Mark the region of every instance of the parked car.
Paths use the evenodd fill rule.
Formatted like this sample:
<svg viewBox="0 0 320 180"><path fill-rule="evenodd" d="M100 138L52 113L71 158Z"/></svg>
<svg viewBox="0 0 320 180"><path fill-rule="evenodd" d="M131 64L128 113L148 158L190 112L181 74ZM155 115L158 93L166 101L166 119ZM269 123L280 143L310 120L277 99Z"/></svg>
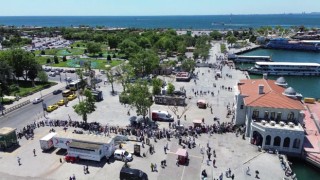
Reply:
<svg viewBox="0 0 320 180"><path fill-rule="evenodd" d="M75 73L75 70L72 69L68 71L71 73Z"/></svg>
<svg viewBox="0 0 320 180"><path fill-rule="evenodd" d="M123 149L117 149L116 151L115 149L114 155L114 159L123 161L127 160L128 161L132 161L133 159L133 158L132 154Z"/></svg>
<svg viewBox="0 0 320 180"><path fill-rule="evenodd" d="M78 96L75 94L71 94L73 95L70 95L66 98L70 101L76 98Z"/></svg>
<svg viewBox="0 0 320 180"><path fill-rule="evenodd" d="M61 93L63 91L60 89L56 90L54 90L53 93L53 95L56 95Z"/></svg>
<svg viewBox="0 0 320 180"><path fill-rule="evenodd" d="M32 102L33 104L37 104L43 101L43 99L41 98L35 98Z"/></svg>
<svg viewBox="0 0 320 180"><path fill-rule="evenodd" d="M66 79L65 77L65 81L70 82L72 81L72 78L71 77L67 77Z"/></svg>
<svg viewBox="0 0 320 180"><path fill-rule="evenodd" d="M101 74L105 74L107 73L103 70L101 70L100 72Z"/></svg>
<svg viewBox="0 0 320 180"><path fill-rule="evenodd" d="M64 105L68 102L66 100L62 99L60 100L56 103L60 106Z"/></svg>
<svg viewBox="0 0 320 180"><path fill-rule="evenodd" d="M51 72L49 75L49 76L54 77L56 76L56 73L55 72Z"/></svg>
<svg viewBox="0 0 320 180"><path fill-rule="evenodd" d="M56 104L54 104L47 107L47 112L51 112L57 109L58 109L59 106Z"/></svg>
<svg viewBox="0 0 320 180"><path fill-rule="evenodd" d="M146 173L142 171L137 169L133 169L125 167L122 167L121 171L120 172L120 180L148 180L148 177Z"/></svg>

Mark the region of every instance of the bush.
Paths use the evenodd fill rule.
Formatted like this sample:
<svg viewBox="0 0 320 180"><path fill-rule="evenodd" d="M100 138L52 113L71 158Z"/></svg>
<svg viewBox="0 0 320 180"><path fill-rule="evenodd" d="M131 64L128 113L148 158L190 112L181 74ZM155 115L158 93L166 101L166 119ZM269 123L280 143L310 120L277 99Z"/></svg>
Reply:
<svg viewBox="0 0 320 180"><path fill-rule="evenodd" d="M99 53L99 57L103 57L103 53Z"/></svg>
<svg viewBox="0 0 320 180"><path fill-rule="evenodd" d="M71 49L73 49L73 46L71 46Z"/></svg>
<svg viewBox="0 0 320 180"><path fill-rule="evenodd" d="M113 58L116 58L116 54L113 54Z"/></svg>
<svg viewBox="0 0 320 180"><path fill-rule="evenodd" d="M59 64L59 60L57 56L54 56L54 60L55 64Z"/></svg>
<svg viewBox="0 0 320 180"><path fill-rule="evenodd" d="M51 59L49 57L47 60L47 64L50 64L51 63Z"/></svg>
<svg viewBox="0 0 320 180"><path fill-rule="evenodd" d="M78 44L75 46L80 47L80 45Z"/></svg>
<svg viewBox="0 0 320 180"><path fill-rule="evenodd" d="M63 60L64 62L68 60L67 59L66 56L63 56Z"/></svg>
<svg viewBox="0 0 320 180"><path fill-rule="evenodd" d="M15 84L13 84L9 86L10 92L16 92L14 91L19 92L19 86Z"/></svg>
<svg viewBox="0 0 320 180"><path fill-rule="evenodd" d="M41 55L45 55L45 51L43 49L41 52Z"/></svg>
<svg viewBox="0 0 320 180"><path fill-rule="evenodd" d="M111 57L108 53L107 58L108 59L106 60L111 61Z"/></svg>
<svg viewBox="0 0 320 180"><path fill-rule="evenodd" d="M84 54L87 54L88 52L86 48L84 51Z"/></svg>
<svg viewBox="0 0 320 180"><path fill-rule="evenodd" d="M5 105L11 104L15 101L12 99L8 99L4 98L3 100L3 102L1 98L0 101L1 103L1 100L3 105Z"/></svg>

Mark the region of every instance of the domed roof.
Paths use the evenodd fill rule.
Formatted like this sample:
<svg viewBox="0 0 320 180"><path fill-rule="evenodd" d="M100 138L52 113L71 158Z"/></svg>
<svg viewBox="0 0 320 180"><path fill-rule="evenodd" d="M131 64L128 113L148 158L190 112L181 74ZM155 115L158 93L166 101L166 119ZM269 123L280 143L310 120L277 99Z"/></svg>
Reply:
<svg viewBox="0 0 320 180"><path fill-rule="evenodd" d="M275 81L275 85L276 84L280 86L287 86L287 83L284 77L280 77L276 79L278 80Z"/></svg>
<svg viewBox="0 0 320 180"><path fill-rule="evenodd" d="M297 94L297 92L291 87L287 87L289 88L285 89L284 94L286 95L293 96Z"/></svg>

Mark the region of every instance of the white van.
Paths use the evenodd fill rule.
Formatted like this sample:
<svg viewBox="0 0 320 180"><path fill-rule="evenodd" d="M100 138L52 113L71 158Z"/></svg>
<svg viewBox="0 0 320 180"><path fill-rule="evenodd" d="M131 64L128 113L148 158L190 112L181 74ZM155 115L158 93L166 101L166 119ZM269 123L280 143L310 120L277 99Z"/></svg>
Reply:
<svg viewBox="0 0 320 180"><path fill-rule="evenodd" d="M174 120L174 118L166 111L158 111L154 110L153 112L152 110L152 120L157 121L173 122Z"/></svg>
<svg viewBox="0 0 320 180"><path fill-rule="evenodd" d="M118 160L125 161L125 159L128 161L132 161L133 159L133 158L132 154L128 152L125 150L121 149L117 149L116 151L115 149L114 155L114 159Z"/></svg>

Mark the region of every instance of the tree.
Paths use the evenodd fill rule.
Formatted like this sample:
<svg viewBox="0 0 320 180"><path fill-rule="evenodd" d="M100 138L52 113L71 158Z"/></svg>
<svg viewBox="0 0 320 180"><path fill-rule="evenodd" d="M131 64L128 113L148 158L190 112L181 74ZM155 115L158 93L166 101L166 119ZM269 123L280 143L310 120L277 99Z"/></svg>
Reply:
<svg viewBox="0 0 320 180"><path fill-rule="evenodd" d="M232 35L227 37L227 41L231 46L235 43L236 43L238 39Z"/></svg>
<svg viewBox="0 0 320 180"><path fill-rule="evenodd" d="M43 55L45 55L45 51L43 49L40 54Z"/></svg>
<svg viewBox="0 0 320 180"><path fill-rule="evenodd" d="M137 115L142 115L144 119L148 113L148 109L151 107L152 103L151 97L152 97L146 82L139 80L131 86L130 85L129 96L129 103L132 107L136 108L136 111Z"/></svg>
<svg viewBox="0 0 320 180"><path fill-rule="evenodd" d="M129 39L125 39L120 45L119 43L119 47L121 51L126 57L126 58L130 58L131 57L140 51L140 48L136 43Z"/></svg>
<svg viewBox="0 0 320 180"><path fill-rule="evenodd" d="M123 63L119 65L115 68L116 73L119 75L116 79L118 83L119 82L122 86L123 88L123 92L127 91L126 90L127 84L129 79L130 79L134 76L133 69L130 64L126 63Z"/></svg>
<svg viewBox="0 0 320 180"><path fill-rule="evenodd" d="M136 75L143 75L150 74L153 70L159 66L160 59L159 58L156 53L155 53L151 50L143 50L136 54L131 58L129 59L129 63L133 68Z"/></svg>
<svg viewBox="0 0 320 180"><path fill-rule="evenodd" d="M112 90L112 94L115 94L114 87L114 83L116 79L115 80L114 75L111 68L109 67L110 68L106 68L106 76L108 80L108 81L111 85Z"/></svg>
<svg viewBox="0 0 320 180"><path fill-rule="evenodd" d="M100 43L88 42L87 45L87 49L88 53L95 55L96 54L100 52L101 52L101 45Z"/></svg>
<svg viewBox="0 0 320 180"><path fill-rule="evenodd" d="M222 35L219 31L215 30L210 33L210 37L215 40L221 40L222 36Z"/></svg>
<svg viewBox="0 0 320 180"><path fill-rule="evenodd" d="M83 101L79 102L80 103L73 106L73 107L75 111L78 115L82 116L83 121L86 123L87 123L87 115L95 111L96 106L94 105L94 101L91 99L94 99L92 93L88 90L86 89L84 93L84 94L86 97L87 98Z"/></svg>
<svg viewBox="0 0 320 180"><path fill-rule="evenodd" d="M174 89L175 91L175 87L172 83L168 83L167 92L167 94L172 95L173 95Z"/></svg>
<svg viewBox="0 0 320 180"><path fill-rule="evenodd" d="M112 36L108 36L108 44L111 50L112 49L116 49L118 47L119 39L118 40L117 36L113 35Z"/></svg>
<svg viewBox="0 0 320 180"><path fill-rule="evenodd" d="M51 64L51 59L49 58L47 58L47 62L46 60L47 64Z"/></svg>
<svg viewBox="0 0 320 180"><path fill-rule="evenodd" d="M38 78L40 82L48 82L48 77L47 73L43 71L39 71L37 75L37 79Z"/></svg>
<svg viewBox="0 0 320 180"><path fill-rule="evenodd" d="M111 55L108 54L107 56L107 60L110 61L111 61Z"/></svg>
<svg viewBox="0 0 320 180"><path fill-rule="evenodd" d="M66 62L67 60L66 56L63 56L63 61Z"/></svg>
<svg viewBox="0 0 320 180"><path fill-rule="evenodd" d="M181 65L182 69L187 72L190 72L194 70L195 69L195 65L196 65L195 61L191 59L187 59L183 61Z"/></svg>
<svg viewBox="0 0 320 180"><path fill-rule="evenodd" d="M31 80L32 84L32 86L35 86L34 81L38 74L38 70L39 68L35 66L33 66L28 70L27 75L30 80Z"/></svg>
<svg viewBox="0 0 320 180"><path fill-rule="evenodd" d="M156 78L157 79L153 79L152 83L153 87L152 92L153 95L159 95L161 92L161 88L163 83L160 79Z"/></svg>
<svg viewBox="0 0 320 180"><path fill-rule="evenodd" d="M59 64L59 60L57 56L54 56L54 60L55 64Z"/></svg>

